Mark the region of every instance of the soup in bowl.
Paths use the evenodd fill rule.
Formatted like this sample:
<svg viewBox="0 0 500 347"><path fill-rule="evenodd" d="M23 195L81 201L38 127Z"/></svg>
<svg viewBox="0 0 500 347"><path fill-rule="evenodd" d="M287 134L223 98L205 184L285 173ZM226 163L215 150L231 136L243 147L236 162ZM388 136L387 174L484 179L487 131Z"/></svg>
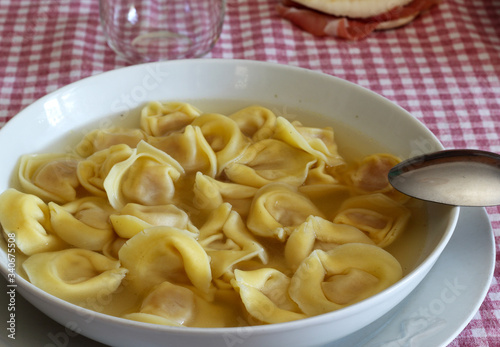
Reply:
<svg viewBox="0 0 500 347"><path fill-rule="evenodd" d="M42 98L13 118L0 132L4 169L0 177L0 218L4 231L5 261L0 265L5 276L29 302L53 319L90 338L114 346L181 344L268 346L286 343L291 346L322 345L352 333L375 321L401 302L427 274L452 235L459 208L413 200L395 191L387 183L386 172L401 159L443 148L431 132L404 110L372 92L332 76L276 64L231 60L194 60L140 65L112 71L77 82Z"/></svg>

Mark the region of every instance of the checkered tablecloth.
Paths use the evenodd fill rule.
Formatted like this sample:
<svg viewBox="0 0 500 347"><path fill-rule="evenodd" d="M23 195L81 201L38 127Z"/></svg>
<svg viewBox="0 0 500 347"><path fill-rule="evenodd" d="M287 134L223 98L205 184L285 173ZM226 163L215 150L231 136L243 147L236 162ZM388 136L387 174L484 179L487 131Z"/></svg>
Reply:
<svg viewBox="0 0 500 347"><path fill-rule="evenodd" d="M205 57L260 60L292 65L319 71L342 78L373 90L400 105L426 124L437 136L447 148L472 148L500 152L500 0L444 0L439 7L420 17L408 26L396 30L376 33L364 40L356 42L341 41L337 39L313 37L277 16L275 10L276 0L228 0L226 16L222 34L214 49ZM107 47L99 22L98 0L0 0L0 126L35 100L63 86L86 77L128 65ZM497 269L489 292L478 313L450 346L500 346L500 273ZM500 207L489 207L488 211L497 242L500 241Z"/></svg>

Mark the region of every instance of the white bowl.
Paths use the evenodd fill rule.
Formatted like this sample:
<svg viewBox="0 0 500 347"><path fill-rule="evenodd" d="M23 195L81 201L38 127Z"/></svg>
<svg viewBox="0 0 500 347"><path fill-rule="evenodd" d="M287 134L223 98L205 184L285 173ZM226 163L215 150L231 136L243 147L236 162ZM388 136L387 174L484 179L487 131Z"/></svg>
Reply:
<svg viewBox="0 0 500 347"><path fill-rule="evenodd" d="M431 132L407 112L379 95L353 84L328 75L299 68L261 62L230 60L186 60L138 65L107 72L69 85L36 101L8 122L0 132L0 160L2 167L0 174L0 192L14 184L13 172L21 154L64 149L60 141L73 142L67 135L73 133L76 140L88 130L114 122L134 122L133 114L149 100L173 100L191 102L205 111L225 113L247 105L256 103L269 107L278 113L290 116L305 112L313 123L322 121L314 115L320 114L337 129L336 135L339 140L352 134L338 129L352 129L362 134L365 150L385 149L402 158L442 149L441 145ZM75 306L44 292L18 276L16 289L33 305L62 325L92 339L114 346L155 346L160 345L183 346L312 346L325 344L357 331L382 316L404 299L424 278L442 252L453 232L459 213L459 208L426 203L429 215L428 232L417 263L399 282L373 297L341 310L302 320L279 324L239 328L180 328L147 324L109 316ZM0 269L4 275L8 274L6 251L0 250Z"/></svg>

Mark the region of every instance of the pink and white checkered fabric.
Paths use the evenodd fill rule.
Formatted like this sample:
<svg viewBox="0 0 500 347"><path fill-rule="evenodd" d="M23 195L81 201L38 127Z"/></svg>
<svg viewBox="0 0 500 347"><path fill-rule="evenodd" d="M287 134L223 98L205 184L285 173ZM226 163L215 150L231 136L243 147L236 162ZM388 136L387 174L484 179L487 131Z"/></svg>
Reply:
<svg viewBox="0 0 500 347"><path fill-rule="evenodd" d="M378 32L359 42L349 42L331 38L318 38L302 31L277 15L275 7L278 0L228 0L226 18L220 39L207 57L249 59L287 64L325 72L364 86L386 97L406 109L428 126L447 148L476 148L500 153L500 2L496 0L446 0L436 8L418 18L408 26L392 31ZM128 65L107 47L99 22L98 0L0 0L0 126L38 98L63 86L85 77ZM449 346L500 346L500 273L497 269L490 291L479 311L461 334ZM496 241L500 241L500 207L487 208L494 229Z"/></svg>

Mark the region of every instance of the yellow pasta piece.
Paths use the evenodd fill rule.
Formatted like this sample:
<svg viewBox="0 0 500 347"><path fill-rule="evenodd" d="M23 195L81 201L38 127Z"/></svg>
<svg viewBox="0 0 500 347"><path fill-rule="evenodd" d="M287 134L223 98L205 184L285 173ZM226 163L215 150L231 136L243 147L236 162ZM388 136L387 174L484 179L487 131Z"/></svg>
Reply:
<svg viewBox="0 0 500 347"><path fill-rule="evenodd" d="M125 243L128 240L123 238L118 237L113 239L109 242L105 244L102 250L102 254L111 259L118 260L118 253L121 248Z"/></svg>
<svg viewBox="0 0 500 347"><path fill-rule="evenodd" d="M276 128L273 137L283 141L294 147L299 148L312 155L319 160L323 161L330 166L335 166L344 164L344 160L338 153L336 144L334 140L333 128L314 128L301 126L298 122L294 124L282 117L278 117L276 123Z"/></svg>
<svg viewBox="0 0 500 347"><path fill-rule="evenodd" d="M311 215L324 217L323 215L305 195L299 193L296 187L281 183L271 183L260 189L256 194L253 201L247 221L247 227L255 234L260 236L276 238L281 241L285 241L293 229L301 224Z"/></svg>
<svg viewBox="0 0 500 347"><path fill-rule="evenodd" d="M183 168L186 173L190 173L201 172L212 177L216 176L218 168L216 155L203 135L200 128L187 125L182 132L174 132L164 137L152 137L148 139L149 143L167 153L175 159Z"/></svg>
<svg viewBox="0 0 500 347"><path fill-rule="evenodd" d="M142 140L138 145L133 154L127 159L114 165L109 172L103 184L105 190L111 205L118 210L130 202L140 203L146 205L159 205L171 203L175 193L175 188L174 184L184 172L183 169L177 161L167 154L157 149Z"/></svg>
<svg viewBox="0 0 500 347"><path fill-rule="evenodd" d="M366 233L374 241L376 245L383 248L391 244L403 231L406 226L411 214L410 210L401 204L380 193L375 194L352 197L346 200L341 206L339 212L333 220L336 223L352 225Z"/></svg>
<svg viewBox="0 0 500 347"><path fill-rule="evenodd" d="M233 265L243 261L258 257L262 263L267 263L267 255L265 250L261 244L255 239L247 229L240 216L235 212L231 210L231 205L226 202L213 211L206 223L200 229L200 233L198 241L204 248L211 259L211 265L213 278L218 278L227 272L232 272Z"/></svg>
<svg viewBox="0 0 500 347"><path fill-rule="evenodd" d="M128 240L119 251L119 259L125 268L129 270L127 279L132 287L140 293L149 290L154 286L166 281L176 284L192 285L203 293L207 293L211 286L212 277L209 257L203 248L197 241L190 232L172 227L159 226L146 229Z"/></svg>
<svg viewBox="0 0 500 347"><path fill-rule="evenodd" d="M369 192L373 193L390 191L394 189L388 182L387 174L391 168L399 163L401 159L389 154L373 154L362 159L357 168L349 173L349 177L350 183L357 188L364 192Z"/></svg>
<svg viewBox="0 0 500 347"><path fill-rule="evenodd" d="M340 182L335 177L329 174L327 170L326 164L323 160L318 160L316 164L310 168L305 182L304 183L305 186L316 185L328 185L337 184Z"/></svg>
<svg viewBox="0 0 500 347"><path fill-rule="evenodd" d="M194 195L193 206L201 210L214 210L223 203L227 202L231 204L233 210L237 212L244 218L248 215L253 198L258 189L254 187L228 182L224 182L217 180L198 172L195 177L195 182L193 187Z"/></svg>
<svg viewBox="0 0 500 347"><path fill-rule="evenodd" d="M307 317L290 298L287 293L290 283L290 279L278 270L271 268L263 268L257 270L249 271L235 270L235 278L231 282L240 295L243 303L249 314L255 319L264 323L281 323L305 318Z"/></svg>
<svg viewBox="0 0 500 347"><path fill-rule="evenodd" d="M106 199L99 197L85 197L61 206L52 202L48 204L50 212L50 219L53 230L58 236L69 244L79 248L98 251L103 249L106 244L112 241L115 235L109 220L109 216L115 211Z"/></svg>
<svg viewBox="0 0 500 347"><path fill-rule="evenodd" d="M235 318L234 310L228 307L224 307L213 302L208 301L188 288L167 282L163 282L154 289L151 293L147 295L143 301L139 312L125 315L124 318L140 321L172 326L211 327L224 327L229 325Z"/></svg>
<svg viewBox="0 0 500 347"><path fill-rule="evenodd" d="M94 195L106 198L107 196L104 186L104 181L114 165L127 159L132 155L133 151L128 145L122 144L118 144L96 152L84 160L80 161L78 165L77 172L78 178L83 187L90 193Z"/></svg>
<svg viewBox="0 0 500 347"><path fill-rule="evenodd" d="M23 263L23 267L27 274L31 283L43 290L64 300L84 306L98 295L101 297L111 294L117 290L126 274L128 270L121 268L119 262L108 258L100 253L82 249L73 248L54 252L47 252L35 254L31 256Z"/></svg>
<svg viewBox="0 0 500 347"><path fill-rule="evenodd" d="M348 243L356 243L375 244L370 238L360 230L350 225L333 223L323 218L315 216L309 216L305 222L292 231L286 243L284 251L284 255L288 265L294 270L298 267L303 260L315 249L333 248L336 246Z"/></svg>
<svg viewBox="0 0 500 347"><path fill-rule="evenodd" d="M339 171L344 171L340 175L346 183L354 188L358 194L377 193L382 193L395 200L402 203L408 201L410 197L394 189L388 180L388 174L389 170L400 162L399 158L393 155L386 153L379 153L366 156L361 161L356 163L345 169Z"/></svg>
<svg viewBox="0 0 500 347"><path fill-rule="evenodd" d="M117 127L111 127L113 128L101 129L96 129L85 136L76 147L76 153L83 157L87 157L95 153L113 146L120 144L135 148L140 141L146 139L146 134L139 129L133 129Z"/></svg>
<svg viewBox="0 0 500 347"><path fill-rule="evenodd" d="M282 182L297 186L302 185L307 177L309 170L316 161L314 156L300 149L291 146L281 141L273 139L266 139L253 144L245 151L243 155L225 169L225 173L230 180L234 182L259 188L267 184L274 182Z"/></svg>
<svg viewBox="0 0 500 347"><path fill-rule="evenodd" d="M402 278L402 270L398 261L389 253L374 245L355 243L348 243L339 246L327 252L316 250L312 252L310 256L303 261L291 279L289 294L293 301L297 303L301 310L308 315L318 315L336 310L358 302L376 294L387 288Z"/></svg>
<svg viewBox="0 0 500 347"><path fill-rule="evenodd" d="M195 118L201 115L201 111L195 107L187 103L177 102L170 102L162 103L155 101L151 102L141 110L140 123L141 127L148 135L155 136L163 136L174 131L182 130L186 126L190 124Z"/></svg>
<svg viewBox="0 0 500 347"><path fill-rule="evenodd" d="M195 119L191 124L200 128L203 135L212 148L216 155L218 166L218 173L222 172L226 166L234 161L241 156L245 149L249 146L250 142L243 134L236 123L231 119L226 116L219 114L203 114Z"/></svg>
<svg viewBox="0 0 500 347"><path fill-rule="evenodd" d="M229 118L233 119L236 123L244 135L250 138L255 142L257 142L264 139L271 138L274 132L276 124L276 117L274 113L268 109L261 106L250 106L237 111L229 116Z"/></svg>
<svg viewBox="0 0 500 347"><path fill-rule="evenodd" d="M155 226L168 226L186 230L197 236L199 232L197 228L191 222L187 213L172 204L153 206L146 206L133 203L129 203L121 209L119 214L111 214L110 220L116 233L121 237L127 239L132 237L143 230Z"/></svg>
<svg viewBox="0 0 500 347"><path fill-rule="evenodd" d="M58 237L53 231L50 222L50 215L48 206L37 196L20 192L11 188L0 194L0 222L5 234L14 234L16 246L22 252L27 255L31 255L37 253L58 250L62 249L68 246L65 242Z"/></svg>
<svg viewBox="0 0 500 347"><path fill-rule="evenodd" d="M32 155L24 155L21 157L19 171L18 175L20 184L25 192L36 195L46 201L54 201L58 203L64 203L75 200L80 183L77 176L77 168L80 158L70 154L36 154Z"/></svg>

